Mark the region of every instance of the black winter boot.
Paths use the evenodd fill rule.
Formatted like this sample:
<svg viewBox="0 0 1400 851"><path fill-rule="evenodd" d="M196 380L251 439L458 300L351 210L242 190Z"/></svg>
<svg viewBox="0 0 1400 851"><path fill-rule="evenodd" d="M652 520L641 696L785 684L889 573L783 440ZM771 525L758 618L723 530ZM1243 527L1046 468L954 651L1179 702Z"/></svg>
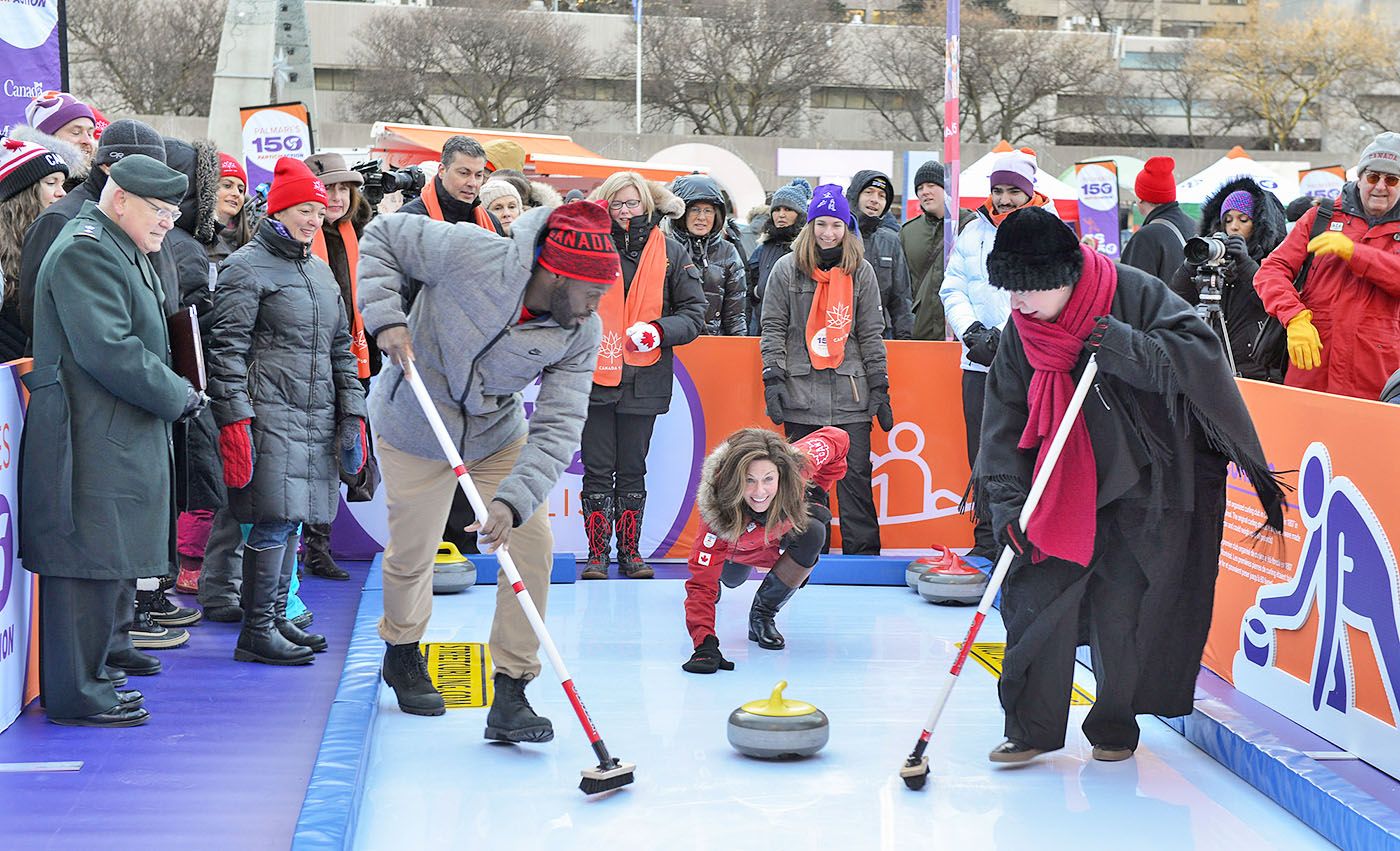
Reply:
<svg viewBox="0 0 1400 851"><path fill-rule="evenodd" d="M274 611L286 549L284 545L261 549L245 546L242 575L243 581L241 593L244 616L234 655L236 661L253 661L276 665L296 665L309 664L313 659L313 652L308 648L291 643L276 629Z"/></svg>
<svg viewBox="0 0 1400 851"><path fill-rule="evenodd" d="M542 743L552 741L554 734L550 720L536 714L524 694L528 681L524 679L515 679L497 671L493 678L494 697L485 727L484 738L497 741Z"/></svg>
<svg viewBox="0 0 1400 851"><path fill-rule="evenodd" d="M296 535L291 535L284 551L282 570L279 578L274 609L274 624L278 632L293 644L310 649L314 652L324 652L329 647L324 635L307 633L285 617L292 575L296 568Z"/></svg>
<svg viewBox="0 0 1400 851"><path fill-rule="evenodd" d="M165 590L137 591L138 599L144 598L144 605L155 623L168 627L188 626L198 623L202 618L202 612L198 608L178 606L167 597Z"/></svg>
<svg viewBox="0 0 1400 851"><path fill-rule="evenodd" d="M581 505L588 544L588 558L587 563L581 575L581 579L606 579L610 560L613 525L616 515L616 502L613 493L587 493L581 495Z"/></svg>
<svg viewBox="0 0 1400 851"><path fill-rule="evenodd" d="M445 714L445 701L433 684L423 656L417 642L394 645L386 643L386 651L382 666L382 675L385 682L394 690L399 707L405 713L423 716L439 716Z"/></svg>
<svg viewBox="0 0 1400 851"><path fill-rule="evenodd" d="M777 629L774 620L777 613L796 591L781 580L774 571L770 570L755 593L749 615L749 639L758 643L762 649L778 650L785 648L785 639Z"/></svg>
<svg viewBox="0 0 1400 851"><path fill-rule="evenodd" d="M330 524L303 524L302 542L304 547L303 562L305 569L313 575L334 580L348 580L350 576L348 572L338 566L332 557L330 549Z"/></svg>
<svg viewBox="0 0 1400 851"><path fill-rule="evenodd" d="M712 674L720 670L734 670L734 664L723 657L720 651L717 637L713 635L707 635L695 649L693 655L682 667L686 672L701 674Z"/></svg>
<svg viewBox="0 0 1400 851"><path fill-rule="evenodd" d="M654 577L654 570L640 557L640 534L646 499L646 492L618 493L616 528L618 547L619 570L624 576L634 579L645 579Z"/></svg>
<svg viewBox="0 0 1400 851"><path fill-rule="evenodd" d="M181 646L188 642L189 634L186 629L175 627L168 627L153 620L152 612L156 605L156 598L164 598L163 593L157 590L136 590L133 620L128 631L133 648L144 650L160 650Z"/></svg>

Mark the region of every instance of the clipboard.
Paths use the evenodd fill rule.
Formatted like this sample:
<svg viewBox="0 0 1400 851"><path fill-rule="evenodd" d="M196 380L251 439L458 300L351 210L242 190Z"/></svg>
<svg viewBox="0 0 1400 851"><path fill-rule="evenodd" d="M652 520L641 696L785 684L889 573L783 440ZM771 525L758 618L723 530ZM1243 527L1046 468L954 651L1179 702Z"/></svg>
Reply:
<svg viewBox="0 0 1400 851"><path fill-rule="evenodd" d="M171 357L171 367L176 373L190 381L197 391L204 392L207 388L207 379L197 309L193 304L170 315L167 319Z"/></svg>

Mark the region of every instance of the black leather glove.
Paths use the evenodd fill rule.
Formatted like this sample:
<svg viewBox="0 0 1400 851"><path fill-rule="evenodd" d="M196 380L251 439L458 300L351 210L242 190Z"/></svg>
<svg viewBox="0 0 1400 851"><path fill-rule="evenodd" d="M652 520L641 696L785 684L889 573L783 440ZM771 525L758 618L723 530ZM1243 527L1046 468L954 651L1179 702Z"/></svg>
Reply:
<svg viewBox="0 0 1400 851"><path fill-rule="evenodd" d="M205 410L210 400L208 396L195 388L192 384L187 382L187 396L184 408L177 421L184 421L196 417Z"/></svg>
<svg viewBox="0 0 1400 851"><path fill-rule="evenodd" d="M782 425L785 421L785 388L786 374L780 370L774 368L764 369L764 384L765 412L772 422L776 425Z"/></svg>
<svg viewBox="0 0 1400 851"><path fill-rule="evenodd" d="M1251 281L1259 266L1249 253L1247 241L1239 235L1232 235L1226 238L1226 247L1227 255L1233 262L1230 277L1233 282L1242 283Z"/></svg>
<svg viewBox="0 0 1400 851"><path fill-rule="evenodd" d="M882 430L889 432L894 428L894 421L887 383L882 385L878 384L872 384L869 389L869 412L877 421Z"/></svg>
<svg viewBox="0 0 1400 851"><path fill-rule="evenodd" d="M1017 557L1025 557L1030 551L1032 546L1021 529L1018 518L1009 522L993 534L997 543L1001 547L1011 547Z"/></svg>
<svg viewBox="0 0 1400 851"><path fill-rule="evenodd" d="M993 362L998 345L1001 332L999 328L988 329L977 321L969 330L963 339L968 348L967 357L971 362L984 366L990 366Z"/></svg>

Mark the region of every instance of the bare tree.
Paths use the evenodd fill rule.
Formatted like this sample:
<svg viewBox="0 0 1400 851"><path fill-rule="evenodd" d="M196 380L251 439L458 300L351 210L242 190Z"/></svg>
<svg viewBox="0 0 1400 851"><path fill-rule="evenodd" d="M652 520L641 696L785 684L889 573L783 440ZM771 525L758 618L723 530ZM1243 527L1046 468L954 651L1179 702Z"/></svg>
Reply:
<svg viewBox="0 0 1400 851"><path fill-rule="evenodd" d="M1375 74L1377 58L1391 53L1394 35L1388 25L1374 18L1340 15L1324 9L1303 21L1265 21L1241 32L1226 34L1202 42L1201 59L1211 64L1223 87L1223 98L1235 108L1260 122L1269 143L1282 150L1294 147L1303 123L1319 119L1324 101L1348 97L1347 81Z"/></svg>
<svg viewBox="0 0 1400 851"><path fill-rule="evenodd" d="M1200 148L1218 144L1220 138L1242 128L1253 128L1256 122L1231 100L1222 97L1222 85L1212 66L1202 59L1196 41L1188 41L1179 53L1163 53L1154 67L1135 72L1121 72L1111 86L1112 94L1103 101L1101 111L1085 112L1085 122L1111 142L1139 144L1146 138L1160 145ZM1143 90L1143 81L1150 81L1150 90Z"/></svg>
<svg viewBox="0 0 1400 851"><path fill-rule="evenodd" d="M831 35L827 26L811 23L813 4L800 0L714 0L703 19L667 17L651 18L645 23L644 58L650 83L644 103L652 126L667 126L678 120L697 134L758 136L801 132L809 99L813 57L827 50Z"/></svg>
<svg viewBox="0 0 1400 851"><path fill-rule="evenodd" d="M943 131L945 30L940 26L902 26L888 29L875 40L875 49L870 52L874 80L883 87L901 93L901 98L871 98L869 102L878 115L878 123L901 139L912 141L941 140Z"/></svg>
<svg viewBox="0 0 1400 851"><path fill-rule="evenodd" d="M71 88L106 112L152 115L208 115L213 86L213 76L224 19L226 0L190 3L179 0L70 0L67 9Z"/></svg>
<svg viewBox="0 0 1400 851"><path fill-rule="evenodd" d="M377 15L356 31L357 47L352 50L352 63L358 68L355 94L346 102L349 120L400 120L428 124L453 124L463 122L482 127L525 128L549 118L553 107L565 97L569 83L592 74L597 57L579 42L573 31L551 15L530 12L504 13L487 0L476 0L458 8L404 9Z"/></svg>
<svg viewBox="0 0 1400 851"><path fill-rule="evenodd" d="M1121 27L1127 34L1151 34L1155 8L1152 0L1065 0L1065 11L1069 18L1079 17L1084 19L1083 28L1088 31L1101 32L1111 31L1116 27Z"/></svg>

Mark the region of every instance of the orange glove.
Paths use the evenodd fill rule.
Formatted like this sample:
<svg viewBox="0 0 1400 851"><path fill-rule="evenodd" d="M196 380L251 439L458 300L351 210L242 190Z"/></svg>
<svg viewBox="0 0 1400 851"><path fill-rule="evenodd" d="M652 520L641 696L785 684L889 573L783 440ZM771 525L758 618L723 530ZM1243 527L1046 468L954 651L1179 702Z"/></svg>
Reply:
<svg viewBox="0 0 1400 851"><path fill-rule="evenodd" d="M1354 242L1342 233L1329 231L1312 238L1306 247L1308 251L1318 257L1334 254L1339 257L1345 262L1349 262L1352 258L1355 246Z"/></svg>
<svg viewBox="0 0 1400 851"><path fill-rule="evenodd" d="M1299 369L1310 370L1320 366L1322 346L1319 333L1311 322L1312 314L1310 310L1303 310L1290 320L1286 328L1288 353L1292 365Z"/></svg>

